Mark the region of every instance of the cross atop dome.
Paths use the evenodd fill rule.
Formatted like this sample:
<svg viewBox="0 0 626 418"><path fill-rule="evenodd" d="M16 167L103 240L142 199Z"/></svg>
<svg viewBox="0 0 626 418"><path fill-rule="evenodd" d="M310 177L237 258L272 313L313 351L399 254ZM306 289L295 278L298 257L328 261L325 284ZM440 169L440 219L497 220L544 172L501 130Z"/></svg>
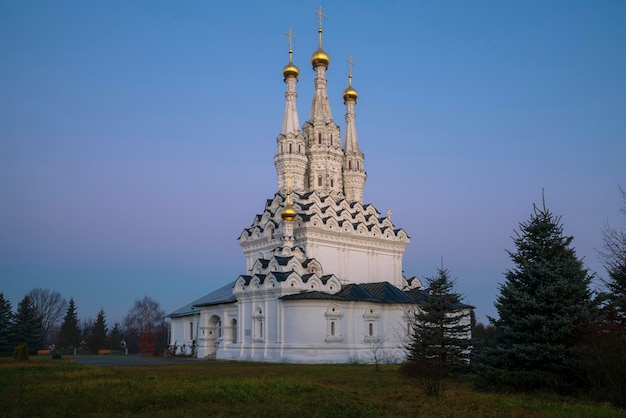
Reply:
<svg viewBox="0 0 626 418"><path fill-rule="evenodd" d="M322 7L320 4L319 9L320 10L314 10L314 13L318 15L318 19L319 29L317 30L321 31L322 29L322 18L327 18L327 14L326 16L322 11Z"/></svg>

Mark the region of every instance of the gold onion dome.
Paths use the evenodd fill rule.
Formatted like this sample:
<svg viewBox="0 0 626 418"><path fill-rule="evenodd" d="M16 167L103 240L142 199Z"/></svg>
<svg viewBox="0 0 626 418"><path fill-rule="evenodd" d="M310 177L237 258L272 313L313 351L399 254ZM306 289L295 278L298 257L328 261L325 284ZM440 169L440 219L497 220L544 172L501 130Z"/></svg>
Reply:
<svg viewBox="0 0 626 418"><path fill-rule="evenodd" d="M290 61L290 63L283 68L283 74L285 79L292 77L298 78L300 72L298 68Z"/></svg>
<svg viewBox="0 0 626 418"><path fill-rule="evenodd" d="M349 87L344 90L343 95L344 102L351 101L356 101L358 97L358 94L356 90L350 85Z"/></svg>
<svg viewBox="0 0 626 418"><path fill-rule="evenodd" d="M296 212L290 204L288 204L286 208L281 212L281 216L284 221L294 221L297 214Z"/></svg>
<svg viewBox="0 0 626 418"><path fill-rule="evenodd" d="M317 51L313 53L312 57L311 58L311 62L314 69L318 66L324 66L328 68L330 60L328 55L326 54L320 46Z"/></svg>

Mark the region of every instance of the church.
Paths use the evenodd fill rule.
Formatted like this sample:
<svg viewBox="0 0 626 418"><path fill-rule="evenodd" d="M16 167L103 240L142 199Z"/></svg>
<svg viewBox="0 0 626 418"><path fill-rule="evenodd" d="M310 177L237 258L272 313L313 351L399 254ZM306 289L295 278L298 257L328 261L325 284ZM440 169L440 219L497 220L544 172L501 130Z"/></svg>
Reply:
<svg viewBox="0 0 626 418"><path fill-rule="evenodd" d="M332 116L328 98L326 74L330 63L329 55L322 48L322 14L319 10L318 47L310 59L314 74L314 94L308 118L301 126L296 105L296 87L301 73L293 61L292 35L289 31L289 62L282 70L285 86L285 109L280 133L277 138L274 162L277 174L277 192L265 202L265 208L237 238L246 259L246 271L229 284L192 302L168 315L171 321L170 343L201 358L279 362L320 363L369 362L377 355L377 361L401 361L410 331L411 314L425 296L422 284L417 278L404 278L402 264L404 251L410 240L406 232L392 223L390 212L384 216L370 204L363 202L363 191L366 179L364 156L359 147L355 111L358 95L352 84L352 62L343 96L345 107L345 125L343 134Z"/></svg>

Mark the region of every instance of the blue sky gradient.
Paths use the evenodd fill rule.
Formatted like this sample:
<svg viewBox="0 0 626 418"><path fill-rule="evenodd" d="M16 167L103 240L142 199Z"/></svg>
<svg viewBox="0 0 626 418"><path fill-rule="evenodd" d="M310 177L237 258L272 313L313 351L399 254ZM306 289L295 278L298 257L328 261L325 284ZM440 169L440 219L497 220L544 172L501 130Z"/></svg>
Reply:
<svg viewBox="0 0 626 418"><path fill-rule="evenodd" d="M271 2L61 1L17 2L0 0L0 289L15 306L32 287L52 288L76 301L80 317L94 317L102 307L110 322L120 321L135 300L149 294L169 312L245 273L245 259L235 239L276 191L275 140L281 129L285 88L280 70L288 62L286 30L294 31L294 62L302 70L297 89L300 122L307 120L314 88L309 58L317 46L317 2ZM345 126L341 93L347 85L348 57L355 59L353 86L358 90L357 131L368 177L363 198L383 213L391 208L394 222L413 238L403 258L406 276L432 276L442 259L480 319L496 314L493 303L510 262L505 250L513 250L511 237L519 222L527 220L544 187L547 206L559 216L577 251L592 271L604 274L597 257L604 225L622 226L618 186L626 187L626 2L620 1L531 1L358 1L324 2L324 48L331 60L327 76L333 117L340 126Z"/></svg>

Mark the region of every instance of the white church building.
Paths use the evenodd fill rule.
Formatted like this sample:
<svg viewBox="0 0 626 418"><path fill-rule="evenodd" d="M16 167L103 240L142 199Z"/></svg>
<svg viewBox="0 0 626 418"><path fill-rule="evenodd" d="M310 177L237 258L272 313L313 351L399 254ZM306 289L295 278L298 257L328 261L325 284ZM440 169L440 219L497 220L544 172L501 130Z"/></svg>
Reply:
<svg viewBox="0 0 626 418"><path fill-rule="evenodd" d="M279 362L320 363L365 362L383 353L387 359L402 360L410 328L410 313L426 295L418 278L406 279L403 275L402 258L410 236L393 224L390 215L383 215L370 204L363 203L363 190L366 179L364 155L359 148L355 120L355 107L358 95L352 84L352 70L348 76L348 86L343 92L345 107L345 126L343 135L332 117L326 86L326 74L330 60L322 45L322 32L320 11L319 44L311 58L315 89L308 119L300 126L296 103L296 86L301 71L293 64L290 32L289 62L283 69L286 102L281 131L277 138L274 162L277 173L277 193L266 202L262 213L255 216L251 226L244 229L238 239L246 258L246 271L231 283L169 314L171 322L170 344L189 348L193 345L198 358Z"/></svg>

